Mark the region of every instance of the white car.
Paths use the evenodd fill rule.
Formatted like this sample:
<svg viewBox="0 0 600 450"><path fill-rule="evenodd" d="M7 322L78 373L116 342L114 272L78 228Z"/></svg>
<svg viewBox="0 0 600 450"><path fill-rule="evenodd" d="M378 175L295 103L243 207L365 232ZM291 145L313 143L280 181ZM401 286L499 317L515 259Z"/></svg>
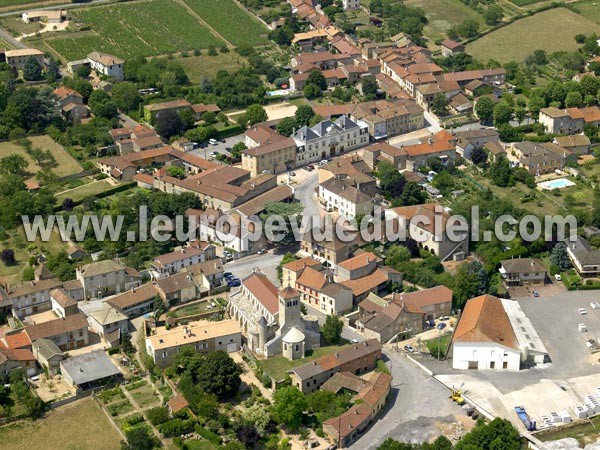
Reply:
<svg viewBox="0 0 600 450"><path fill-rule="evenodd" d="M560 281L562 281L562 278L560 274L555 274L554 276L555 280Z"/></svg>
<svg viewBox="0 0 600 450"><path fill-rule="evenodd" d="M208 154L210 155L209 156L214 158L217 157L218 153L216 152L212 152Z"/></svg>
<svg viewBox="0 0 600 450"><path fill-rule="evenodd" d="M591 302L590 305L593 310L595 310L600 309L600 303L596 302Z"/></svg>
<svg viewBox="0 0 600 450"><path fill-rule="evenodd" d="M208 140L209 144L213 145L217 145L218 143L218 141L216 139L212 138Z"/></svg>
<svg viewBox="0 0 600 450"><path fill-rule="evenodd" d="M587 310L584 308L579 308L578 311L580 315L585 315L587 314Z"/></svg>
<svg viewBox="0 0 600 450"><path fill-rule="evenodd" d="M583 333L588 331L587 326L585 324L581 323L578 326L579 332Z"/></svg>

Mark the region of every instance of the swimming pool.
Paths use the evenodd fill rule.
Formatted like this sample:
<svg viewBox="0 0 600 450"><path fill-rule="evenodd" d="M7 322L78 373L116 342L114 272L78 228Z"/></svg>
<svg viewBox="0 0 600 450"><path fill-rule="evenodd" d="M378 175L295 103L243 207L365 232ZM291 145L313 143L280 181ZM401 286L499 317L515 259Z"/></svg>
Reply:
<svg viewBox="0 0 600 450"><path fill-rule="evenodd" d="M575 183L565 178L559 178L561 179L556 179L543 182L537 185L542 189L552 190L555 189L560 189L573 186L575 185Z"/></svg>

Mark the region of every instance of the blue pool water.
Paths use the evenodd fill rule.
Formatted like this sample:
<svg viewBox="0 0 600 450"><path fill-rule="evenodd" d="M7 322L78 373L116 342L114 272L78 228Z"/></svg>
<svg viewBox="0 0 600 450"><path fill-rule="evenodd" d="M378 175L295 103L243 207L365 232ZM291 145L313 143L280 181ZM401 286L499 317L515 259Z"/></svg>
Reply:
<svg viewBox="0 0 600 450"><path fill-rule="evenodd" d="M559 179L557 179L539 183L539 185L542 189L546 189L550 190L555 189L561 189L567 187L573 186L576 184L571 181L567 179L563 178Z"/></svg>

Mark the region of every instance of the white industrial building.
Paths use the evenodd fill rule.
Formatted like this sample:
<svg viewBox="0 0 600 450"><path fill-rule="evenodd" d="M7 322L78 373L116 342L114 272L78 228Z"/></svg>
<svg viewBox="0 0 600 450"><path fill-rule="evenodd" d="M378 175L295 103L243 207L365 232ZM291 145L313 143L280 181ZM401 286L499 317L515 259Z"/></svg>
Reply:
<svg viewBox="0 0 600 450"><path fill-rule="evenodd" d="M460 370L505 370L518 371L525 364L541 364L546 360L547 352L545 347L534 328L521 309L517 302L510 300L504 300L488 295L484 295L472 299L467 302L453 336L452 351L452 368Z"/></svg>

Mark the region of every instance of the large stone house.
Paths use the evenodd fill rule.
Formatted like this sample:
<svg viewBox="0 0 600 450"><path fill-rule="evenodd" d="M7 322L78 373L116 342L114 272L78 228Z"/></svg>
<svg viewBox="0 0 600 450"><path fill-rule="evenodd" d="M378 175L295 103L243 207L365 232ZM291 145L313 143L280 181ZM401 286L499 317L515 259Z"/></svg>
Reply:
<svg viewBox="0 0 600 450"><path fill-rule="evenodd" d="M114 260L104 260L76 267L76 279L80 281L83 287L85 299L100 298L126 291L140 285L142 278L140 274L134 269L126 266L121 263Z"/></svg>

